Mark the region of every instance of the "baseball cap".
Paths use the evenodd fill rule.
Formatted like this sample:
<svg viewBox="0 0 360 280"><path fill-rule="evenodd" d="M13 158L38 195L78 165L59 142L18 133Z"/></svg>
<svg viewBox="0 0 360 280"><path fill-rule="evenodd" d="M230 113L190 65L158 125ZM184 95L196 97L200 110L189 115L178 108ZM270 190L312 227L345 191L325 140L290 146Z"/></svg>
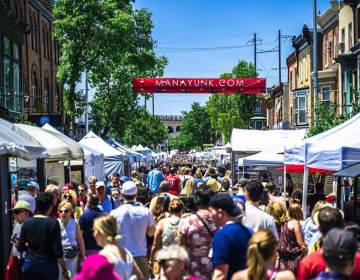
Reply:
<svg viewBox="0 0 360 280"><path fill-rule="evenodd" d="M128 196L133 196L137 194L137 187L135 183L131 181L128 181L124 183L122 187L121 194Z"/></svg>
<svg viewBox="0 0 360 280"><path fill-rule="evenodd" d="M342 229L334 228L329 231L325 236L323 240L323 255L325 259L330 258L328 259L338 260L349 259L353 258L357 250L357 243L353 233Z"/></svg>
<svg viewBox="0 0 360 280"><path fill-rule="evenodd" d="M105 187L105 183L103 181L100 181L96 182L96 188Z"/></svg>
<svg viewBox="0 0 360 280"><path fill-rule="evenodd" d="M35 181L30 181L27 185L27 187L31 187L29 186L36 188L39 192L40 189L39 184Z"/></svg>
<svg viewBox="0 0 360 280"><path fill-rule="evenodd" d="M209 206L216 209L222 209L228 214L233 217L237 217L241 215L244 215L243 211L237 206L233 200L230 195L221 193L216 195L212 197L210 201Z"/></svg>
<svg viewBox="0 0 360 280"><path fill-rule="evenodd" d="M128 180L129 182L129 178L126 176L122 176L119 181L123 183L127 182Z"/></svg>
<svg viewBox="0 0 360 280"><path fill-rule="evenodd" d="M246 185L250 180L245 178L241 178L238 183L241 187L245 187Z"/></svg>
<svg viewBox="0 0 360 280"><path fill-rule="evenodd" d="M13 212L17 211L18 210L25 210L31 213L33 213L30 203L24 200L18 200L15 205L11 210Z"/></svg>

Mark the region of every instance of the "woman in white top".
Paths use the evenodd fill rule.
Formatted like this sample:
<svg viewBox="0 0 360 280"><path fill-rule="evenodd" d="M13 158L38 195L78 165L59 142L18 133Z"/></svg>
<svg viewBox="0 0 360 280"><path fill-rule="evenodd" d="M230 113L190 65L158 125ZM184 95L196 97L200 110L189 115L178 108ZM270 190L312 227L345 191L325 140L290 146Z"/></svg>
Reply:
<svg viewBox="0 0 360 280"><path fill-rule="evenodd" d="M98 254L105 256L108 260L108 261L114 265L114 272L118 274L122 279L130 279L133 275L137 277L138 280L144 279L139 269L134 261L132 254L126 249L122 248L117 245L117 241L121 238L118 234L116 219L110 215L102 215L94 220L93 229L93 234L98 246L103 248Z"/></svg>
<svg viewBox="0 0 360 280"><path fill-rule="evenodd" d="M61 232L62 245L64 254L64 259L67 267L72 276L76 274L78 270L78 266L82 261L85 255L85 246L82 234L79 225L75 219L71 218L73 210L71 203L63 200L58 207L60 228ZM58 279L62 280L64 275L60 274Z"/></svg>

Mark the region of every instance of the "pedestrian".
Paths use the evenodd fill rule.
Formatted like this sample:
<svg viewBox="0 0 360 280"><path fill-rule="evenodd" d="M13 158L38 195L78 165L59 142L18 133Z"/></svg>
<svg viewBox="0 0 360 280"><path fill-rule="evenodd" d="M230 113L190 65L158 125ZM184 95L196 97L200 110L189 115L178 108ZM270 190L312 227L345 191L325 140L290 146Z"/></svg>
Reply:
<svg viewBox="0 0 360 280"><path fill-rule="evenodd" d="M115 172L110 177L110 184L106 189L106 194L109 195L110 195L111 191L111 189L119 189L121 185L120 181L120 177L119 173ZM128 181L128 178L127 179Z"/></svg>
<svg viewBox="0 0 360 280"><path fill-rule="evenodd" d="M32 195L35 199L37 195L40 190L39 184L35 181L31 181L27 184L26 191Z"/></svg>
<svg viewBox="0 0 360 280"><path fill-rule="evenodd" d="M196 186L193 180L187 179L183 188L181 192L181 196L192 196L194 193L196 189Z"/></svg>
<svg viewBox="0 0 360 280"><path fill-rule="evenodd" d="M94 195L98 194L96 192L96 184L98 180L96 176L90 176L88 179L89 188L88 192L93 195Z"/></svg>
<svg viewBox="0 0 360 280"><path fill-rule="evenodd" d="M94 220L93 230L93 234L96 241L97 245L103 249L98 254L105 256L110 263L114 265L114 272L118 274L122 279L130 279L131 275L136 275L139 280L143 279L142 274L137 266L134 262L134 259L131 253L126 249L117 245L117 241L118 241L122 238L118 233L116 220L113 216L109 215L104 215L99 217Z"/></svg>
<svg viewBox="0 0 360 280"><path fill-rule="evenodd" d="M323 240L323 257L326 263L326 271L321 272L318 277L315 278L315 280L351 280L350 274L351 275L355 265L355 256L357 249L357 242L352 233L341 229L334 228L329 231L326 235Z"/></svg>
<svg viewBox="0 0 360 280"><path fill-rule="evenodd" d="M65 279L70 279L71 275L69 273L63 258L63 254L61 240L61 234L60 225L58 221L49 217L53 202L53 196L49 193L40 193L36 198L36 206L37 208L34 217L27 219L22 225L18 247L19 252L26 252L26 256L22 264L22 279L27 280L40 280L57 279L59 275L59 269L58 264L60 265L62 274Z"/></svg>
<svg viewBox="0 0 360 280"><path fill-rule="evenodd" d="M218 194L211 198L209 208L212 218L217 226L222 228L218 231L215 234L212 241L212 259L214 270L213 275L213 279L230 279L235 272L246 268L246 253L249 240L252 235L252 230L248 228L239 222L243 214L240 208L236 206L231 197L227 194Z"/></svg>
<svg viewBox="0 0 360 280"><path fill-rule="evenodd" d="M278 234L279 236L280 234L280 232L281 226L289 220L287 213L287 209L285 203L281 201L274 200L268 205L267 209L267 213L268 213L274 218L274 222L275 222Z"/></svg>
<svg viewBox="0 0 360 280"><path fill-rule="evenodd" d="M308 205L310 209L309 212L311 213L316 203L321 200L326 200L326 198L324 194L324 187L323 183L319 182L315 184L315 193L308 196L307 201L307 205Z"/></svg>
<svg viewBox="0 0 360 280"><path fill-rule="evenodd" d="M88 257L87 257L83 264L81 272L75 276L73 280L100 280L98 279L105 280L123 280L114 270L114 265L108 261L106 257L99 254L94 254Z"/></svg>
<svg viewBox="0 0 360 280"><path fill-rule="evenodd" d="M194 179L193 180L196 185L199 185L197 184L205 181L201 178L203 177L202 173L200 169L197 169L194 175Z"/></svg>
<svg viewBox="0 0 360 280"><path fill-rule="evenodd" d="M114 200L115 204L115 208L116 208L121 205L122 201L120 194L120 190L117 188L113 188L109 191L111 192L110 195L113 200Z"/></svg>
<svg viewBox="0 0 360 280"><path fill-rule="evenodd" d="M150 171L147 177L147 183L149 188L152 195L158 194L160 191L160 186L161 182L165 179L163 174L161 170L162 170L162 166L160 163L156 163L152 171Z"/></svg>
<svg viewBox="0 0 360 280"><path fill-rule="evenodd" d="M8 264L5 270L5 280L21 280L21 259L25 256L19 252L16 247L18 244L20 236L21 228L23 224L27 219L33 215L32 209L30 204L26 201L18 200L15 205L11 210L13 215L15 223L11 239L12 244L12 248Z"/></svg>
<svg viewBox="0 0 360 280"><path fill-rule="evenodd" d="M275 266L277 257L277 247L278 243L275 237L272 232L260 230L253 235L250 240L248 245L247 254L247 269L238 272L233 275L232 280L294 280L296 279L294 275L291 271L278 271Z"/></svg>
<svg viewBox="0 0 360 280"><path fill-rule="evenodd" d="M255 232L259 230L270 230L278 240L278 234L275 223L273 217L259 208L259 205L264 192L264 188L260 181L256 180L252 180L247 183L245 187L245 191L246 201L245 210L244 225L250 228Z"/></svg>
<svg viewBox="0 0 360 280"><path fill-rule="evenodd" d="M106 190L105 183L102 181L98 181L96 184L96 192L99 198L99 207L105 212L110 213L110 211L116 208L116 204L115 201L110 195L106 194Z"/></svg>
<svg viewBox="0 0 360 280"><path fill-rule="evenodd" d="M136 201L137 188L134 182L128 180L122 187L121 194L124 200L124 203L116 209L111 211L111 215L115 217L117 222L119 233L122 237L119 243L123 248L127 248L131 253L133 255L134 259L142 273L144 279L148 279L148 270L147 245L146 236L152 237L155 232L155 221L149 209L146 208Z"/></svg>
<svg viewBox="0 0 360 280"><path fill-rule="evenodd" d="M87 211L80 217L79 221L79 225L83 236L85 247L85 255L88 256L101 250L101 247L98 246L93 236L93 223L95 219L100 216L106 214L98 207L99 203L99 197L95 195L88 194L87 202L87 206L88 211Z"/></svg>
<svg viewBox="0 0 360 280"><path fill-rule="evenodd" d="M318 226L315 221L315 217L318 213L320 209L326 205L326 202L323 200L319 200L315 205L311 213L311 217L310 215L302 224L302 230L304 233L304 239L305 243L308 247L309 250L309 248L312 237L318 232L319 232Z"/></svg>
<svg viewBox="0 0 360 280"><path fill-rule="evenodd" d="M78 205L82 210L84 213L86 209L87 199L87 188L85 184L80 184L77 188L77 203Z"/></svg>
<svg viewBox="0 0 360 280"><path fill-rule="evenodd" d="M59 217L58 210L58 206L61 201L60 198L61 196L59 187L55 185L51 184L45 188L45 192L51 193L53 196L53 206L50 215L52 218L56 219Z"/></svg>
<svg viewBox="0 0 360 280"><path fill-rule="evenodd" d="M167 280L201 280L197 277L192 275L188 273L188 267L189 259L187 251L182 247L178 245L173 245L162 249L155 254L155 259L158 261L161 268L164 272L164 274Z"/></svg>
<svg viewBox="0 0 360 280"><path fill-rule="evenodd" d="M176 173L176 169L175 167L171 167L170 170L170 175L169 175L164 179L170 182L170 186L169 193L173 195L178 196L180 193L181 189L180 187L181 181L179 177Z"/></svg>
<svg viewBox="0 0 360 280"><path fill-rule="evenodd" d="M150 260L149 262L150 266L151 271L154 264L154 257L157 251L163 248L169 247L171 245L180 244L180 236L178 230L181 218L184 208L183 202L178 198L171 200L169 207L169 217L164 218L158 222L154 236L154 239L150 255Z"/></svg>
<svg viewBox="0 0 360 280"><path fill-rule="evenodd" d="M61 202L65 201L69 202L72 206L73 211L72 212L72 217L75 218L76 221L78 221L80 217L83 213L83 209L82 208L78 206L77 200L77 196L74 190L70 189L68 189L63 192Z"/></svg>
<svg viewBox="0 0 360 280"><path fill-rule="evenodd" d="M281 224L279 238L278 254L279 254L278 266L280 270L291 270L296 274L298 269L299 261L305 256L307 252L307 247L304 241L303 234L301 230L300 220L304 219L303 218L302 210L300 204L294 203L290 204L287 215L289 220Z"/></svg>
<svg viewBox="0 0 360 280"><path fill-rule="evenodd" d="M160 193L151 199L150 205L149 208L151 212L154 217L156 222L165 217L167 212L168 212L168 207L171 200L178 197L169 193L170 186L170 182L166 180L161 182L160 187Z"/></svg>
<svg viewBox="0 0 360 280"><path fill-rule="evenodd" d="M321 272L325 271L327 265L321 250L320 249L304 257L300 262L297 277L298 280L307 280L316 278ZM318 221L319 225L319 229L322 236L320 244L322 246L323 242L322 242L330 230L335 228L340 229L344 229L344 222L343 217L339 209L327 206L320 209L317 216ZM355 263L354 268L350 276L350 279L355 280L360 279L360 254L358 251L355 256Z"/></svg>
<svg viewBox="0 0 360 280"><path fill-rule="evenodd" d="M188 249L189 257L189 270L190 274L200 277L202 279L211 279L213 267L210 256L212 238L217 230L217 228L211 216L209 209L209 204L211 197L215 194L210 190L198 190L195 194L195 203L197 208L197 212L184 219L180 224L179 231L181 241L181 245Z"/></svg>
<svg viewBox="0 0 360 280"><path fill-rule="evenodd" d="M71 275L76 275L78 268L78 264L81 264L85 256L85 247L83 237L79 225L76 220L70 217L73 213L72 203L64 201L59 204L59 218L58 220L60 225L62 246L64 254L64 260L67 268ZM60 273L59 280L64 279Z"/></svg>

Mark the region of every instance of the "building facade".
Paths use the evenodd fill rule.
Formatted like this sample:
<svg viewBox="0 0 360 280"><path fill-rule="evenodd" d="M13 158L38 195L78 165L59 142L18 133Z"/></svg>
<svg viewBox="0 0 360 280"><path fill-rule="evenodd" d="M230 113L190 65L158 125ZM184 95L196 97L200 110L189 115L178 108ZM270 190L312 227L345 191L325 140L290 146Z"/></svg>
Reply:
<svg viewBox="0 0 360 280"><path fill-rule="evenodd" d="M288 109L289 103L288 99L289 95L289 87L288 83L280 83L282 84L272 87L269 91L265 96L265 100L267 115L267 129L289 129L289 124Z"/></svg>
<svg viewBox="0 0 360 280"><path fill-rule="evenodd" d="M181 125L183 120L183 116L177 115L160 115L162 122L167 129L168 133L168 138L174 138L179 135L181 129Z"/></svg>
<svg viewBox="0 0 360 280"><path fill-rule="evenodd" d="M56 75L56 67L59 61L60 52L59 47L52 39L52 25L54 18L51 12L54 4L52 0L26 0L22 1L10 0L4 0L0 2L2 13L8 15L8 18L1 17L1 44L2 58L1 92L0 103L1 109L0 116L11 121L29 121L38 125L49 123L56 127L61 128L62 124L62 112L63 86L57 82Z"/></svg>

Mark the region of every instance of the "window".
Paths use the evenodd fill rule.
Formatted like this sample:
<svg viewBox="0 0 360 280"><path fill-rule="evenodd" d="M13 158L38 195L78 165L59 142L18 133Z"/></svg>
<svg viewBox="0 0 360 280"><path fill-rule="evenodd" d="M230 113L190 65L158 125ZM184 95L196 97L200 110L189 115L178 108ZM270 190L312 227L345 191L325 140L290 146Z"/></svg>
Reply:
<svg viewBox="0 0 360 280"><path fill-rule="evenodd" d="M180 132L180 126L176 126L176 132Z"/></svg>
<svg viewBox="0 0 360 280"><path fill-rule="evenodd" d="M50 113L50 88L49 79L47 78L45 79L44 96L44 111L48 113Z"/></svg>
<svg viewBox="0 0 360 280"><path fill-rule="evenodd" d="M54 111L56 114L60 114L61 112L61 105L60 90L59 85L56 85L55 100L54 107L55 105L54 110Z"/></svg>
<svg viewBox="0 0 360 280"><path fill-rule="evenodd" d="M308 91L300 91L296 93L295 98L295 117L296 125L307 125L307 105Z"/></svg>
<svg viewBox="0 0 360 280"><path fill-rule="evenodd" d="M45 29L43 26L43 54L46 59L47 56L47 41Z"/></svg>
<svg viewBox="0 0 360 280"><path fill-rule="evenodd" d="M32 93L33 107L33 111L36 112L40 112L41 110L41 98L40 93L39 82L37 74L35 69L34 68L32 75Z"/></svg>
<svg viewBox="0 0 360 280"><path fill-rule="evenodd" d="M168 133L170 134L174 133L174 131L173 127L169 126L168 127Z"/></svg>
<svg viewBox="0 0 360 280"><path fill-rule="evenodd" d="M289 82L290 90L293 88L292 83L292 70L290 70L289 73Z"/></svg>
<svg viewBox="0 0 360 280"><path fill-rule="evenodd" d="M330 54L329 56L330 50L329 43L330 43L328 39L328 35L326 35L325 40L325 65L328 65L329 61L329 58Z"/></svg>
<svg viewBox="0 0 360 280"><path fill-rule="evenodd" d="M261 113L261 111L260 100L257 99L255 107L255 113Z"/></svg>
<svg viewBox="0 0 360 280"><path fill-rule="evenodd" d="M352 34L352 23L349 23L348 28L348 46L349 50L351 48L353 44L352 41L353 43Z"/></svg>
<svg viewBox="0 0 360 280"><path fill-rule="evenodd" d="M22 111L22 104L21 85L21 74L20 53L20 49L18 45L7 38L8 37L2 36L2 42L3 44L1 48L2 52L0 65L1 65L2 80L0 101L2 105L9 110L18 112Z"/></svg>
<svg viewBox="0 0 360 280"><path fill-rule="evenodd" d="M31 23L31 46L34 51L35 49L35 48L36 42L35 44L36 37L35 32L36 32L34 20L32 18L30 19Z"/></svg>
<svg viewBox="0 0 360 280"><path fill-rule="evenodd" d="M331 98L331 90L330 86L323 86L321 89L321 96L322 102L326 104L328 107L330 104L331 100L330 96Z"/></svg>
<svg viewBox="0 0 360 280"><path fill-rule="evenodd" d="M341 31L341 43L345 43L345 29L344 27Z"/></svg>

